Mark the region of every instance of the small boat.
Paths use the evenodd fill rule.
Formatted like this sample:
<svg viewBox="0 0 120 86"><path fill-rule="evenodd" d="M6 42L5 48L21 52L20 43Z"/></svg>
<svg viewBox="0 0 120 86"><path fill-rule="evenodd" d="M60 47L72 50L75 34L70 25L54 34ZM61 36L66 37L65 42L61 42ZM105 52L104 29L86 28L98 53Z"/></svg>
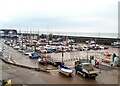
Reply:
<svg viewBox="0 0 120 86"><path fill-rule="evenodd" d="M43 65L47 65L48 63L47 59L45 58L40 58L39 57L38 62Z"/></svg>
<svg viewBox="0 0 120 86"><path fill-rule="evenodd" d="M72 76L73 70L70 68L66 66L62 65L59 66L60 72L61 73L67 76Z"/></svg>
<svg viewBox="0 0 120 86"><path fill-rule="evenodd" d="M29 54L29 57L33 59L35 58L39 58L40 56L37 52L33 52Z"/></svg>

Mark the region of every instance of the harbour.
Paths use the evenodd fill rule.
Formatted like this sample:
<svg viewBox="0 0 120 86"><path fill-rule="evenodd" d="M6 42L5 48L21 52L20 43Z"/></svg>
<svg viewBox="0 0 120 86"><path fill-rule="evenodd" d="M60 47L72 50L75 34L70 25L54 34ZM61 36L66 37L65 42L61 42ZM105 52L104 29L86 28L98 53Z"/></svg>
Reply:
<svg viewBox="0 0 120 86"><path fill-rule="evenodd" d="M119 0L0 0L0 11L1 9L0 18L0 86L120 86L120 30L119 25L120 9L120 4Z"/></svg>
<svg viewBox="0 0 120 86"><path fill-rule="evenodd" d="M31 45L29 45L24 41L29 39L26 38L28 35L23 35L25 37L22 39L21 38L21 34L17 40L13 38L7 38L7 41L6 38L1 39L1 43L3 48L4 56L2 56L3 61L2 67L3 65L2 74L2 79L11 79L13 84L58 84L69 84L67 83L71 81L71 84L110 84L109 80L112 80L111 84L118 84L118 69L117 64L114 64L114 66L111 66L111 60L112 56L106 56L106 54L104 54L106 51L110 53L112 55L113 51L118 57L119 55L119 48L115 48L111 45L110 44L112 43L106 44L103 43L102 45L97 42L96 41L97 44L91 46L98 46L98 43L99 45L99 47L95 47L95 48L89 46L91 45L85 42L88 41L88 38L87 39L83 38L85 40L81 42L79 42L73 41L72 45L70 44L66 45L66 43L64 45L64 42L66 42L70 43L68 41L69 38L69 41L75 40L75 38L73 37L67 37L67 40L66 39L61 40L61 39L55 41L60 41L58 42L49 42L48 44L48 41L41 40L40 43L36 42ZM75 65L75 62L84 59L88 60L89 58L90 60L90 56L95 56L96 59L100 61L100 64L98 68L101 72L96 78L96 80L92 80L91 78L84 78L80 75L75 73L76 70L74 69ZM38 58L32 59L29 57L29 53L28 55L25 55L23 52L19 51L22 47L27 47L27 49L31 49L34 51L39 53L41 57L40 57L41 59L43 55L46 59L47 58L48 63L42 64L38 62L39 61ZM60 71L58 67L59 66L53 66L56 65L52 62L64 62L64 65L71 68L74 72L73 71L72 77L68 77L63 74L59 73ZM24 78L27 77L33 77L30 81ZM56 82L54 82L54 80L49 79L51 78L56 78ZM60 38L66 38L66 37L58 36L56 37ZM96 66L94 65L96 64L92 63L93 66ZM30 36L33 35L34 38L34 34L29 35ZM16 46L16 42L21 44L17 44ZM20 71L20 72L19 73L15 71ZM29 70L29 73L23 73L26 72L28 72ZM112 42L116 40L117 39L113 40L112 41ZM81 40L80 36L79 39L80 40ZM90 38L89 40L91 40L91 36ZM22 73L21 71L25 71ZM16 76L15 74L17 74L17 78ZM62 50L60 49L65 48ZM105 37L104 41L106 39ZM20 42L18 40L19 38ZM54 39L54 34L53 37ZM31 39L34 40L36 39ZM13 40L15 41L10 41ZM16 47L19 46L21 47ZM54 50L57 49L59 50ZM8 73L11 72L10 74ZM39 43L39 47L38 45ZM106 50L105 48L106 46ZM4 68L5 66L5 70ZM12 66L12 70L11 68ZM11 74L12 72L12 76ZM32 76L31 74L32 72Z"/></svg>

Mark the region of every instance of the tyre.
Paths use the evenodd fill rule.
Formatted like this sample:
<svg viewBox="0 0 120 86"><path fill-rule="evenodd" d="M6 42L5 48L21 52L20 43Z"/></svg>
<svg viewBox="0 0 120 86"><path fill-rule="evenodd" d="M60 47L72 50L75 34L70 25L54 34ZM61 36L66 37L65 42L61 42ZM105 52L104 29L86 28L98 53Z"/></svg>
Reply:
<svg viewBox="0 0 120 86"><path fill-rule="evenodd" d="M76 69L75 73L77 74L78 72Z"/></svg>
<svg viewBox="0 0 120 86"><path fill-rule="evenodd" d="M69 74L68 77L72 77L72 74Z"/></svg>
<svg viewBox="0 0 120 86"><path fill-rule="evenodd" d="M93 77L94 80L96 80L96 77Z"/></svg>
<svg viewBox="0 0 120 86"><path fill-rule="evenodd" d="M83 73L83 77L86 78L87 77L86 73Z"/></svg>

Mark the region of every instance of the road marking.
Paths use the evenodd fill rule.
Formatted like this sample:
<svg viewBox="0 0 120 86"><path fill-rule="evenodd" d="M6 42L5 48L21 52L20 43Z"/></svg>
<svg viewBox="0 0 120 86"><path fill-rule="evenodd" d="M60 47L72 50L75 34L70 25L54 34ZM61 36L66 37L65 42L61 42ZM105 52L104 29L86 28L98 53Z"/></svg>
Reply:
<svg viewBox="0 0 120 86"><path fill-rule="evenodd" d="M104 83L100 80L96 81L101 84L106 84Z"/></svg>

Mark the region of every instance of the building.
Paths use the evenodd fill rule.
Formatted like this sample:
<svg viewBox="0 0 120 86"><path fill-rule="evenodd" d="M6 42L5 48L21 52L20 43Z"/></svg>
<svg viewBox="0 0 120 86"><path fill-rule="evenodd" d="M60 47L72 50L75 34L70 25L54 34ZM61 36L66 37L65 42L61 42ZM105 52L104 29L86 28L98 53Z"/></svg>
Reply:
<svg viewBox="0 0 120 86"><path fill-rule="evenodd" d="M14 39L17 38L17 30L13 29L0 29L0 38L10 38Z"/></svg>

